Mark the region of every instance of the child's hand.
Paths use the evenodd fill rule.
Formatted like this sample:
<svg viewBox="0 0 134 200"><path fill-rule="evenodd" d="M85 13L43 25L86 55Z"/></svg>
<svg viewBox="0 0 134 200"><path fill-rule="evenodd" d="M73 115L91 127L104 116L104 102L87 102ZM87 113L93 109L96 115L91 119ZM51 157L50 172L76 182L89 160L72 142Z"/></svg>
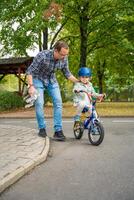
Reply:
<svg viewBox="0 0 134 200"><path fill-rule="evenodd" d="M106 97L106 93L103 93L103 99L107 98Z"/></svg>
<svg viewBox="0 0 134 200"><path fill-rule="evenodd" d="M103 97L104 99L103 95L104 94L100 94L98 98L100 103L101 101L102 103Z"/></svg>
<svg viewBox="0 0 134 200"><path fill-rule="evenodd" d="M82 90L74 90L75 94L76 93L84 92Z"/></svg>

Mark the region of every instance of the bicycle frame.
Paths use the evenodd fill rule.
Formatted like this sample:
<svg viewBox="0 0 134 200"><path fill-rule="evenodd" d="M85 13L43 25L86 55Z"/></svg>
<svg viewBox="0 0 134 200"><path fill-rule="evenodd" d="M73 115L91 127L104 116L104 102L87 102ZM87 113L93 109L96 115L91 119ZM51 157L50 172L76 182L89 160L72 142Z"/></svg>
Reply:
<svg viewBox="0 0 134 200"><path fill-rule="evenodd" d="M93 113L96 112L95 105L96 105L96 101L95 100L92 104L92 112L90 116L86 117L87 118L83 121L84 127L84 129L89 129L89 124L91 124L91 122L94 124L95 119L97 122L98 120L99 122L97 113ZM85 112L83 108L83 113L84 113L88 112L86 110Z"/></svg>

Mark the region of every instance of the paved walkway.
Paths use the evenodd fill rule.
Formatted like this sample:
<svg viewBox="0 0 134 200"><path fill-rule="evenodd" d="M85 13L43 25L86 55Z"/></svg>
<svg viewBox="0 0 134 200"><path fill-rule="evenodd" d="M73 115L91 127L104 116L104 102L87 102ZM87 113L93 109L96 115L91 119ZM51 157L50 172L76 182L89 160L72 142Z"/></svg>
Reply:
<svg viewBox="0 0 134 200"><path fill-rule="evenodd" d="M37 130L20 126L4 125L0 125L0 193L16 181L30 170L39 164L46 160L49 150L49 138L47 137L46 139L42 138L37 135Z"/></svg>
<svg viewBox="0 0 134 200"><path fill-rule="evenodd" d="M0 119L7 118L5 119L12 118L35 118L35 112L33 108L25 110L11 111L13 112L1 112L0 115Z"/></svg>

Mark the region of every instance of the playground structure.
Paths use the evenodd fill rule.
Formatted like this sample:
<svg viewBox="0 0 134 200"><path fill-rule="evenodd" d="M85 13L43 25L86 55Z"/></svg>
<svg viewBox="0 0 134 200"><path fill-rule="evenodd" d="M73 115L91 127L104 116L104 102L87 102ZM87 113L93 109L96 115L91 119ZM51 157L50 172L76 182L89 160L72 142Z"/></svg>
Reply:
<svg viewBox="0 0 134 200"><path fill-rule="evenodd" d="M27 85L26 80L26 76L25 72L27 68L31 63L33 59L33 57L16 57L14 58L6 58L0 59L0 81L7 75L11 74L16 76L18 79L18 83L19 87L18 91L19 95L22 95L23 94L25 85Z"/></svg>

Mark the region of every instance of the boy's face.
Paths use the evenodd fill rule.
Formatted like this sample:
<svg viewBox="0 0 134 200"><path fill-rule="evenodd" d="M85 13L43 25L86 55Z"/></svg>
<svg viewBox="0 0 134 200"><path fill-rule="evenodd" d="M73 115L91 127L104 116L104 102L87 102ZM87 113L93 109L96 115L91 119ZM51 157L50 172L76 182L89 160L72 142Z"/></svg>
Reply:
<svg viewBox="0 0 134 200"><path fill-rule="evenodd" d="M90 80L90 77L82 76L79 77L81 82L85 84L89 82L88 81Z"/></svg>

